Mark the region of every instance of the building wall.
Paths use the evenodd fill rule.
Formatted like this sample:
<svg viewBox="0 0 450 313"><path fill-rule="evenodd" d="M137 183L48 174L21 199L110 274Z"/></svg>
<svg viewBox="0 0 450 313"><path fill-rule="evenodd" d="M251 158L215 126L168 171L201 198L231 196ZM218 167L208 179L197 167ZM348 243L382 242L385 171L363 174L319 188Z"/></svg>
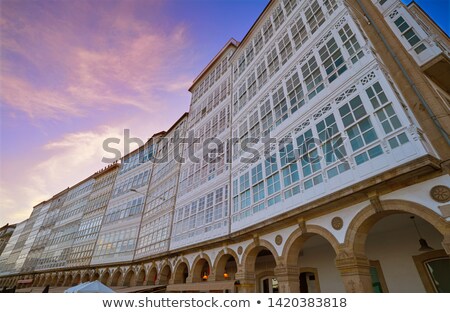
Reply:
<svg viewBox="0 0 450 313"><path fill-rule="evenodd" d="M444 162L450 152L444 136L447 91L423 67L447 52L445 46L427 38L432 27L427 29L397 1L282 0L270 2L241 43L231 39L193 83L190 110L170 130L155 135L146 145L122 158L117 170L103 176L96 174L56 196L43 206L37 206L28 220L18 225L0 259L2 270L1 286L13 284L18 272L36 277L36 284L68 285L96 277L109 285L176 285L174 290L215 290L224 277L225 257L236 264L228 269L239 291L261 291L261 279L267 277L277 279L280 292L299 292L299 276L302 270L316 272L321 292L367 292L372 290L372 261L378 261L389 292L420 292L432 290L416 258L447 257L450 252L449 169ZM200 160L174 161L175 148L180 139L190 132L202 141L212 137L221 142L213 152L218 163L206 162L206 147L189 142L182 144L184 157L193 156ZM418 238L411 226L410 215L415 216L422 235L435 250L432 254L418 252ZM269 145L254 143L252 152L244 149L250 138L270 138L276 139ZM430 110L444 126L440 130L424 107L424 101L431 104ZM355 10L364 9L377 24L369 23ZM185 262L189 277L180 280L179 270ZM167 155L168 163L151 162ZM400 16L409 24L407 29L397 20ZM418 37L412 44L408 32ZM249 162L243 159L260 154ZM387 42L393 53L384 48ZM82 237L88 228L89 238Z"/></svg>

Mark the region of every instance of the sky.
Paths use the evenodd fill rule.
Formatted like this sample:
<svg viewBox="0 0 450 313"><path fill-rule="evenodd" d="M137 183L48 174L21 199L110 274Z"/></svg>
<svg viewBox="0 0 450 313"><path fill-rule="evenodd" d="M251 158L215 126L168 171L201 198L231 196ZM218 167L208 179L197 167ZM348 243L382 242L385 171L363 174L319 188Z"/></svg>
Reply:
<svg viewBox="0 0 450 313"><path fill-rule="evenodd" d="M112 0L82 1L56 0L52 1L0 0L0 221L0 225L19 222L29 217L34 206L66 188L73 185L107 165L101 162L102 156L109 156L102 150L102 142L108 137L123 138L124 129L129 129L131 135L145 140L155 133L167 129L185 112L189 110L190 96L188 89L195 78L231 37L241 40L267 4L269 0ZM416 1L449 34L449 0Z"/></svg>

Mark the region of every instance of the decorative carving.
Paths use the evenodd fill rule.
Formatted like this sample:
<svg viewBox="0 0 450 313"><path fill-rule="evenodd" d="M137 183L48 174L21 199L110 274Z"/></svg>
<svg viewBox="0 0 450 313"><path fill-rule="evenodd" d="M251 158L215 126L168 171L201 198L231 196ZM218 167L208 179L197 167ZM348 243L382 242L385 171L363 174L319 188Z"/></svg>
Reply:
<svg viewBox="0 0 450 313"><path fill-rule="evenodd" d="M375 210L376 212L380 212L384 209L383 208L378 195L376 192L373 192L368 194L369 199L372 206Z"/></svg>
<svg viewBox="0 0 450 313"><path fill-rule="evenodd" d="M306 233L307 232L306 227L306 223L304 219L305 218L300 218L297 220L299 228L301 229L302 233Z"/></svg>
<svg viewBox="0 0 450 313"><path fill-rule="evenodd" d="M260 243L258 234L253 234L253 241L257 247L258 245L259 247Z"/></svg>
<svg viewBox="0 0 450 313"><path fill-rule="evenodd" d="M277 235L275 238L275 242L277 245L281 245L283 241L283 239L281 235Z"/></svg>
<svg viewBox="0 0 450 313"><path fill-rule="evenodd" d="M331 222L332 227L336 230L338 230L342 229L343 225L343 219L340 217L334 217Z"/></svg>
<svg viewBox="0 0 450 313"><path fill-rule="evenodd" d="M436 201L442 203L448 202L450 199L450 188L446 186L442 185L438 185L431 188L430 193L431 198Z"/></svg>
<svg viewBox="0 0 450 313"><path fill-rule="evenodd" d="M240 256L243 252L243 248L244 247L240 246L237 248L237 252Z"/></svg>

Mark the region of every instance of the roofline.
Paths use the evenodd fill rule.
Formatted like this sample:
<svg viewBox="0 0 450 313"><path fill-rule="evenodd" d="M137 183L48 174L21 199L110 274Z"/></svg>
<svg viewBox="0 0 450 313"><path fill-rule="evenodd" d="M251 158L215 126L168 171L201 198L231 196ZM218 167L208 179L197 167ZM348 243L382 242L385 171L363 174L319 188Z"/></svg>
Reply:
<svg viewBox="0 0 450 313"><path fill-rule="evenodd" d="M413 0L408 4L406 5L408 8L413 5L414 5L423 12L426 17L444 34L448 39L450 39L449 34L446 33L446 31L444 31L426 11L415 1Z"/></svg>
<svg viewBox="0 0 450 313"><path fill-rule="evenodd" d="M165 132L167 134L173 130L184 118L188 116L188 112L184 112L186 113L183 113L179 119Z"/></svg>
<svg viewBox="0 0 450 313"><path fill-rule="evenodd" d="M228 48L229 46L233 46L237 48L239 46L239 42L233 38L230 38L227 42L222 48L206 66L194 80L192 84L187 91L192 92L192 89L194 86L216 62Z"/></svg>
<svg viewBox="0 0 450 313"><path fill-rule="evenodd" d="M256 24L261 20L263 15L265 14L269 7L270 6L271 6L274 1L275 0L270 0L264 8L260 14L250 28L241 41L240 44L244 43L250 35L251 32L256 28Z"/></svg>

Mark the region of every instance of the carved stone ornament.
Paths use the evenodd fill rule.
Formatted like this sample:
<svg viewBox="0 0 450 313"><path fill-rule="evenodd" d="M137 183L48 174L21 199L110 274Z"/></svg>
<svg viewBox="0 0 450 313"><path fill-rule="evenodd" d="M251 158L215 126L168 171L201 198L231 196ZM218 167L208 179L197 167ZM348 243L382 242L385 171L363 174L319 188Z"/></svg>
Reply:
<svg viewBox="0 0 450 313"><path fill-rule="evenodd" d="M446 186L442 185L438 185L431 188L430 193L431 198L436 201L442 203L448 202L450 199L450 188Z"/></svg>
<svg viewBox="0 0 450 313"><path fill-rule="evenodd" d="M237 251L240 256L243 252L243 250L242 246L239 246L237 250Z"/></svg>
<svg viewBox="0 0 450 313"><path fill-rule="evenodd" d="M334 217L331 222L332 227L336 230L340 230L343 226L343 219L340 217Z"/></svg>
<svg viewBox="0 0 450 313"><path fill-rule="evenodd" d="M275 242L277 245L281 245L281 244L283 241L283 239L281 235L277 235L275 238Z"/></svg>

